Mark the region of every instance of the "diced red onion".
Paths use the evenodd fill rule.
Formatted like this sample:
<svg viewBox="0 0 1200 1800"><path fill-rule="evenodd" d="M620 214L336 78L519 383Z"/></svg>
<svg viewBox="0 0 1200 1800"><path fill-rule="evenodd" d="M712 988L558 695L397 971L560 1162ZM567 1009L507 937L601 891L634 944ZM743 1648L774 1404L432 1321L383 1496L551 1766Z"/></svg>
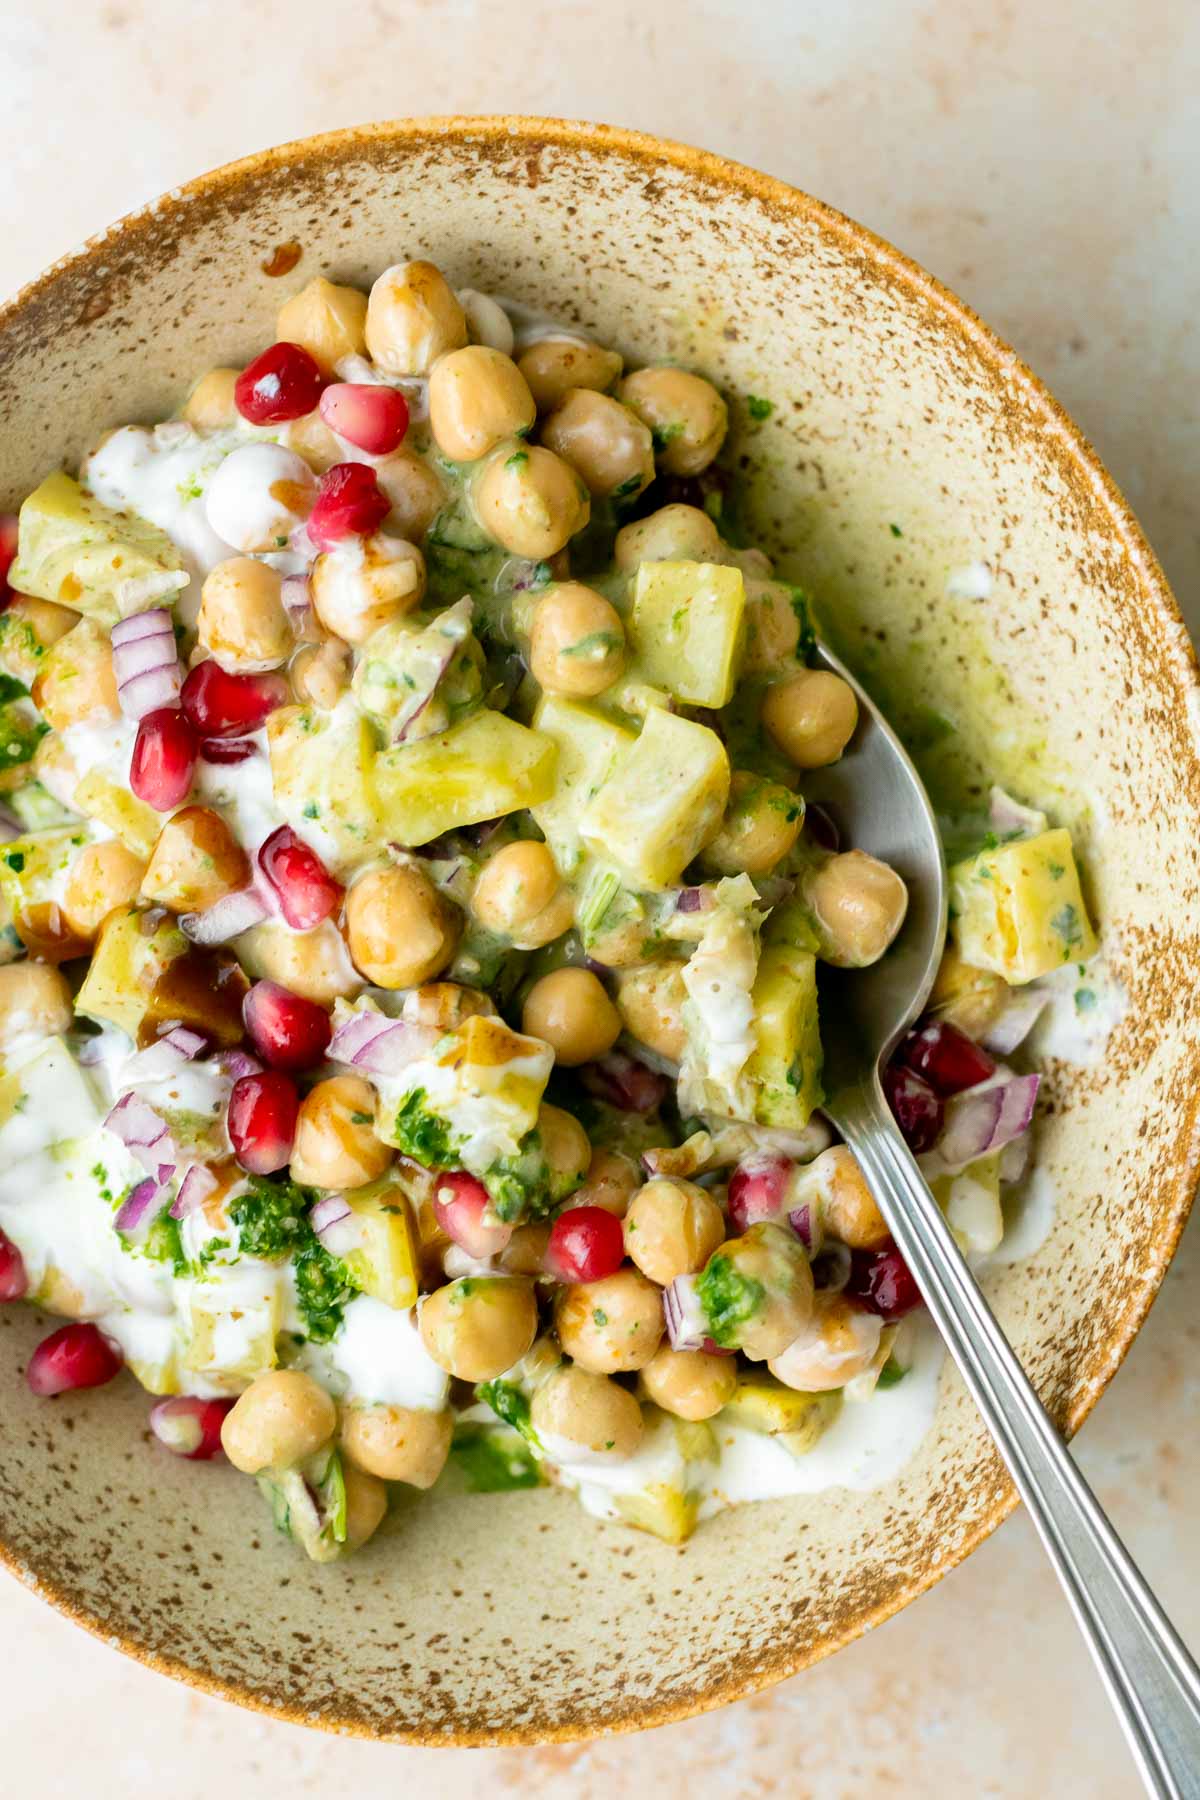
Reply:
<svg viewBox="0 0 1200 1800"><path fill-rule="evenodd" d="M208 1196L218 1185L216 1176L205 1165L195 1164L185 1174L176 1198L170 1210L170 1217L181 1221L200 1207Z"/></svg>
<svg viewBox="0 0 1200 1800"><path fill-rule="evenodd" d="M435 695L442 679L460 651L463 643L470 634L473 603L467 596L445 610L422 634L422 643L431 642L440 637L442 641L431 654L420 679L422 684L416 688L393 725L393 742L403 743Z"/></svg>
<svg viewBox="0 0 1200 1800"><path fill-rule="evenodd" d="M1004 1010L983 1035L982 1041L986 1049L998 1055L1006 1056L1019 1047L1033 1028L1049 1000L1049 995L1043 991L1028 989L1014 995L1005 1005Z"/></svg>
<svg viewBox="0 0 1200 1800"><path fill-rule="evenodd" d="M388 1076L398 1075L428 1051L438 1035L429 1028L369 1011L362 1011L347 1019L335 1032L327 1050L330 1060L343 1062L370 1073Z"/></svg>
<svg viewBox="0 0 1200 1800"><path fill-rule="evenodd" d="M711 900L710 892L702 887L682 888L678 894L676 902L676 912L688 914L706 910Z"/></svg>
<svg viewBox="0 0 1200 1800"><path fill-rule="evenodd" d="M200 746L200 759L213 764L222 765L238 764L260 754L259 746L250 737L226 739L205 739Z"/></svg>
<svg viewBox="0 0 1200 1800"><path fill-rule="evenodd" d="M1026 1132L1005 1146L1000 1155L999 1170L999 1178L1002 1183L1009 1184L1020 1181L1028 1168L1032 1148L1030 1134Z"/></svg>
<svg viewBox="0 0 1200 1800"><path fill-rule="evenodd" d="M262 1073L264 1065L255 1056L239 1048L219 1052L211 1060L221 1073L236 1081L250 1075Z"/></svg>
<svg viewBox="0 0 1200 1800"><path fill-rule="evenodd" d="M805 1246L811 1257L817 1255L823 1247L823 1235L821 1229L819 1214L810 1204L805 1204L790 1211L787 1216L790 1226Z"/></svg>
<svg viewBox="0 0 1200 1800"><path fill-rule="evenodd" d="M105 1128L111 1131L129 1148L135 1151L159 1146L169 1138L168 1129L163 1119L143 1100L135 1094L130 1093L123 1096L110 1111L105 1120Z"/></svg>
<svg viewBox="0 0 1200 1800"><path fill-rule="evenodd" d="M164 608L156 608L119 621L112 629L113 666L121 708L127 717L138 721L149 712L177 705L182 685L182 677L170 612Z"/></svg>
<svg viewBox="0 0 1200 1800"><path fill-rule="evenodd" d="M621 1110L648 1114L662 1104L668 1092L668 1078L647 1066L645 1061L635 1059L619 1051L613 1051L597 1061L584 1065L579 1072L582 1084L589 1094Z"/></svg>
<svg viewBox="0 0 1200 1800"><path fill-rule="evenodd" d="M206 1049L208 1040L203 1034L183 1026L175 1026L154 1043L130 1058L121 1071L121 1084L123 1088L132 1089L140 1084L166 1079L176 1073L181 1062L192 1061Z"/></svg>
<svg viewBox="0 0 1200 1800"><path fill-rule="evenodd" d="M324 1248L333 1256L345 1256L359 1246L360 1238L358 1223L350 1206L342 1194L332 1193L326 1195L314 1205L309 1215L312 1228Z"/></svg>
<svg viewBox="0 0 1200 1800"><path fill-rule="evenodd" d="M316 623L311 597L311 589L307 577L300 575L286 576L281 585L281 597L296 638L316 637Z"/></svg>
<svg viewBox="0 0 1200 1800"><path fill-rule="evenodd" d="M24 826L7 807L0 805L0 843L8 842L15 838L24 834Z"/></svg>
<svg viewBox="0 0 1200 1800"><path fill-rule="evenodd" d="M255 887L247 887L226 895L201 912L185 914L179 920L181 928L191 941L203 947L225 943L269 917L270 907Z"/></svg>
<svg viewBox="0 0 1200 1800"><path fill-rule="evenodd" d="M676 1277L663 1292L663 1304L668 1336L674 1350L698 1350L704 1347L708 1332L707 1316L697 1291L695 1276L686 1274Z"/></svg>
<svg viewBox="0 0 1200 1800"><path fill-rule="evenodd" d="M136 1185L127 1197L118 1211L114 1221L114 1228L124 1234L133 1232L148 1221L148 1216L161 1190L161 1182L153 1175L149 1175Z"/></svg>
<svg viewBox="0 0 1200 1800"><path fill-rule="evenodd" d="M992 787L989 797L989 819L995 831L1002 835L1019 834L1025 836L1038 835L1046 829L1047 822L1046 815L1039 810L1022 805L997 786Z"/></svg>
<svg viewBox="0 0 1200 1800"><path fill-rule="evenodd" d="M1035 1073L994 1083L956 1095L946 1103L944 1129L933 1152L947 1173L960 1170L979 1158L1005 1147L1027 1130L1032 1120L1041 1077Z"/></svg>

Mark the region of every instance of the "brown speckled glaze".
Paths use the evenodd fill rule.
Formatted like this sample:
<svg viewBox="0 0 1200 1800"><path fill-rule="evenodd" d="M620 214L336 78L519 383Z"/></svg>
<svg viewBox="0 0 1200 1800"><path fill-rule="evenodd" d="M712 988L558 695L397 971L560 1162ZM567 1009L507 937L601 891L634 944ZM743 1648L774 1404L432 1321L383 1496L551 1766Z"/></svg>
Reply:
<svg viewBox="0 0 1200 1800"><path fill-rule="evenodd" d="M164 416L204 367L243 359L268 339L281 297L316 272L363 282L394 259L430 253L455 281L551 308L634 356L690 359L735 393L770 396L776 410L758 429L736 413L755 526L815 593L830 631L883 693L897 679L960 725L951 760L965 786L986 766L1020 786L1022 743L1037 742L1042 779L1080 832L1093 904L1132 1002L1101 1067L1053 1070L1038 1152L1061 1194L1057 1224L1041 1252L994 1284L999 1314L1063 1429L1077 1428L1113 1373L1151 1302L1186 1215L1197 1170L1200 829L1196 668L1176 608L1130 513L1085 441L1025 368L953 297L885 244L803 194L714 157L617 130L544 121L459 119L382 125L288 146L212 174L112 229L21 293L0 318L0 497L7 505L113 423ZM17 1376L41 1322L10 1307L0 1310L0 1546L11 1567L81 1624L166 1672L299 1723L424 1743L533 1742L657 1724L738 1697L830 1653L922 1592L1006 1516L1014 1497L960 1384L947 1377L936 1427L904 1478L885 1491L765 1504L719 1517L681 1551L591 1520L553 1493L399 1502L378 1540L346 1567L314 1568L275 1535L253 1491L227 1468L175 1463L147 1443L146 1400L129 1381L97 1394L34 1402ZM985 604L948 599L947 571L986 560L996 586Z"/></svg>

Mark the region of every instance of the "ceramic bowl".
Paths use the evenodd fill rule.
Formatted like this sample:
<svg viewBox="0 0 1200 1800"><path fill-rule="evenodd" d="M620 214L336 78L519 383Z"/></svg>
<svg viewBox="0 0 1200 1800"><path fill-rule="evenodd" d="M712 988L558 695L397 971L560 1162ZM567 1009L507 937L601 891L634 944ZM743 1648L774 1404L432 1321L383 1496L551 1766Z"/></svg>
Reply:
<svg viewBox="0 0 1200 1800"><path fill-rule="evenodd" d="M1086 1068L1051 1062L1037 1160L1058 1193L1053 1230L1035 1256L992 1280L998 1314L1063 1430L1077 1428L1112 1376L1146 1312L1179 1236L1196 1177L1200 901L1196 667L1177 610L1127 506L1082 436L1028 371L962 304L896 251L806 195L716 157L621 131L545 121L449 119L361 128L272 151L210 174L114 227L19 294L0 319L0 503L10 506L54 465L75 459L106 426L167 416L201 370L243 360L269 340L282 298L316 272L366 285L389 262L431 254L454 281L546 308L636 359L680 358L735 395L732 461L745 477L750 528L813 593L831 637L925 746L931 780L961 791L992 778L1046 798L1077 831L1092 904L1129 1002L1102 1060ZM376 1540L347 1566L314 1567L274 1533L258 1497L229 1468L175 1462L148 1442L146 1399L131 1381L47 1404L30 1398L18 1373L44 1322L12 1306L0 1314L0 1548L12 1569L79 1623L160 1669L249 1706L331 1729L424 1743L532 1742L654 1725L746 1694L829 1654L919 1595L994 1529L1014 1500L963 1388L947 1374L935 1427L903 1477L883 1490L762 1504L721 1515L681 1550L591 1519L554 1492L400 1502ZM773 401L766 420L749 417L748 394Z"/></svg>

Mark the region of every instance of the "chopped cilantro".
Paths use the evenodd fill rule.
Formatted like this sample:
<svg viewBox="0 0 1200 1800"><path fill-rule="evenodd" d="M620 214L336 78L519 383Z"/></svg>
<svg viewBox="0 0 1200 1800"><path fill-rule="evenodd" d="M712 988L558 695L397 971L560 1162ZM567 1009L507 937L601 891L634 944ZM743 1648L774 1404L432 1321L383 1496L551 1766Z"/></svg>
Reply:
<svg viewBox="0 0 1200 1800"><path fill-rule="evenodd" d="M183 1249L180 1222L170 1216L169 1204L164 1206L152 1223L140 1248L144 1255L157 1262L170 1263L176 1276L184 1276L188 1271L188 1262Z"/></svg>
<svg viewBox="0 0 1200 1800"><path fill-rule="evenodd" d="M807 664L811 664L816 651L816 634L809 597L804 590L794 586L791 591L791 604L799 625L799 634L796 651L797 656Z"/></svg>
<svg viewBox="0 0 1200 1800"><path fill-rule="evenodd" d="M536 1487L542 1482L531 1448L513 1433L490 1427L463 1426L455 1434L452 1445L452 1456L470 1492L483 1493L511 1491Z"/></svg>
<svg viewBox="0 0 1200 1800"><path fill-rule="evenodd" d="M758 421L763 421L770 417L774 410L774 403L768 399L751 394L747 398L747 410L751 419Z"/></svg>
<svg viewBox="0 0 1200 1800"><path fill-rule="evenodd" d="M425 1090L418 1087L406 1096L396 1115L393 1128L393 1141L401 1151L426 1167L448 1168L458 1166L450 1130L445 1120L434 1113L424 1110Z"/></svg>
<svg viewBox="0 0 1200 1800"><path fill-rule="evenodd" d="M608 1317L605 1311L600 1308L594 1308L592 1315L593 1324L599 1329L602 1329L608 1325Z"/></svg>
<svg viewBox="0 0 1200 1800"><path fill-rule="evenodd" d="M366 1112L356 1111L351 1113L351 1122L358 1125L369 1125L373 1124L373 1114Z"/></svg>
<svg viewBox="0 0 1200 1800"><path fill-rule="evenodd" d="M1097 995L1091 988L1079 988L1075 994L1075 1007L1078 1012L1087 1012L1093 1010L1097 1004Z"/></svg>
<svg viewBox="0 0 1200 1800"><path fill-rule="evenodd" d="M1061 908L1050 918L1050 928L1065 943L1064 960L1069 960L1070 949L1082 942L1083 934L1078 911L1074 905L1068 903Z"/></svg>
<svg viewBox="0 0 1200 1800"><path fill-rule="evenodd" d="M586 635L575 643L564 647L560 653L569 657L584 657L599 661L621 648L622 640L617 634L609 631L599 630Z"/></svg>
<svg viewBox="0 0 1200 1800"><path fill-rule="evenodd" d="M1059 863L1051 861L1047 865L1047 871L1052 880L1060 880L1065 876L1066 872L1065 866Z"/></svg>
<svg viewBox="0 0 1200 1800"><path fill-rule="evenodd" d="M476 1386L476 1396L487 1404L503 1422L511 1426L526 1438L532 1438L533 1434L530 1419L530 1402L522 1390L513 1383L497 1379Z"/></svg>
<svg viewBox="0 0 1200 1800"><path fill-rule="evenodd" d="M675 421L665 425L657 425L652 428L652 439L654 451L663 451L683 433L684 426L682 421Z"/></svg>
<svg viewBox="0 0 1200 1800"><path fill-rule="evenodd" d="M528 452L522 449L516 451L507 458L504 465L505 469L520 469L529 463Z"/></svg>
<svg viewBox="0 0 1200 1800"><path fill-rule="evenodd" d="M721 1347L736 1348L739 1340L739 1328L759 1310L766 1295L762 1282L741 1273L727 1255L715 1254L697 1280L696 1291L705 1312L711 1337Z"/></svg>
<svg viewBox="0 0 1200 1800"><path fill-rule="evenodd" d="M0 704L4 704L10 701L25 697L28 691L24 684L6 672L0 671Z"/></svg>
<svg viewBox="0 0 1200 1800"><path fill-rule="evenodd" d="M334 1257L314 1238L296 1255L294 1267L298 1304L305 1321L309 1338L315 1342L327 1342L336 1334L342 1323L345 1304L357 1290L357 1286L344 1263Z"/></svg>
<svg viewBox="0 0 1200 1800"><path fill-rule="evenodd" d="M894 1356L889 1356L879 1373L877 1380L877 1388L886 1389L893 1387L903 1380L909 1371L897 1362Z"/></svg>
<svg viewBox="0 0 1200 1800"><path fill-rule="evenodd" d="M889 527L890 531L894 538L902 538L903 534L901 527L897 524L892 522Z"/></svg>
<svg viewBox="0 0 1200 1800"><path fill-rule="evenodd" d="M644 484L643 477L640 472L636 472L620 483L612 492L611 497L612 501L617 502L635 496L640 493Z"/></svg>
<svg viewBox="0 0 1200 1800"><path fill-rule="evenodd" d="M228 1214L239 1230L240 1248L244 1253L269 1260L286 1257L306 1242L310 1234L307 1213L314 1195L285 1176L249 1176L249 1192L239 1196L229 1203Z"/></svg>
<svg viewBox="0 0 1200 1800"><path fill-rule="evenodd" d="M92 1176L97 1181L99 1197L108 1204L113 1204L114 1198L112 1191L108 1183L108 1172L102 1162L97 1162L90 1171Z"/></svg>
<svg viewBox="0 0 1200 1800"><path fill-rule="evenodd" d="M320 809L318 803L314 801L308 801L302 809L302 816L310 820L318 820Z"/></svg>
<svg viewBox="0 0 1200 1800"><path fill-rule="evenodd" d="M25 854L20 851L10 851L5 853L3 859L7 867L14 873L21 873L25 866Z"/></svg>

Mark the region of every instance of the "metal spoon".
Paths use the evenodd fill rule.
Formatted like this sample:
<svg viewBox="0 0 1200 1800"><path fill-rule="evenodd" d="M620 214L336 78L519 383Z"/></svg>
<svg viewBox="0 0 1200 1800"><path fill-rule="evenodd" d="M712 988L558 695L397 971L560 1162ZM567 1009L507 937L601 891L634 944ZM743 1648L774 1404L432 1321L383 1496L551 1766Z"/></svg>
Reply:
<svg viewBox="0 0 1200 1800"><path fill-rule="evenodd" d="M1200 1672L1155 1599L1061 1440L1000 1328L889 1111L879 1072L926 1003L942 951L948 914L944 858L931 805L916 770L890 727L849 671L822 645L817 661L850 683L858 698L861 719L843 760L805 780L806 797L827 804L849 827L853 845L889 862L904 877L911 897L906 921L893 950L876 965L842 975L832 969L822 987L823 1017L839 1021L836 1033L826 1033L826 1110L855 1154L889 1227L1013 1477L1071 1604L1149 1792L1176 1800L1200 1798Z"/></svg>

